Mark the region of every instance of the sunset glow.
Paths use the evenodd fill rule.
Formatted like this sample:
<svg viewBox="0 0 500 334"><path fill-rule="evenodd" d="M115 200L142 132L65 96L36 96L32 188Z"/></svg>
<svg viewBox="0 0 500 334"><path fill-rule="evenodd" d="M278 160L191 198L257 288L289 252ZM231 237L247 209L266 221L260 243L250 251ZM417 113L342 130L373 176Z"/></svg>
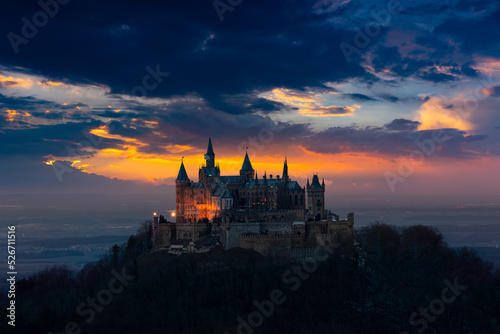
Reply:
<svg viewBox="0 0 500 334"><path fill-rule="evenodd" d="M44 69L31 68L31 63L0 67L0 118L3 122L0 134L8 145L7 154L27 154L25 161L36 161L53 174L53 182L60 182L56 169L63 165L66 178L79 175L136 182L152 186L173 185L183 156L188 174L194 178L204 161L207 139L212 136L218 164L225 175L238 175L247 146L252 163L259 174L281 174L284 157L288 157L290 174L303 182L314 173L318 173L334 186L357 188L364 186L372 192L391 192L384 175L397 172L406 161L411 161L414 171L399 184L401 191L413 192L410 178L432 187L438 175L444 180L453 178L440 172L469 164L472 174L488 177L499 186L497 178L480 172L498 161L498 107L500 95L500 56L480 50L464 50L466 40L450 31L443 33L443 42L454 50L441 51L443 44L422 43L443 21L433 21L428 29L399 27L399 15L391 28L375 36L366 48L347 57L339 47L341 42L354 43L345 36L355 36L349 22L333 14L341 8L351 8L351 1L331 3L327 1L316 4L305 11L317 16L322 25L336 27L322 31L325 39L317 39L318 33L308 24L300 25L294 38L281 31L274 31L268 36L249 40L256 55L246 60L250 66L235 64L234 54L242 54L241 45L232 41L222 26L201 28L200 36L188 36L193 45L180 45L175 57L164 50L165 60L158 64L141 57L139 69L130 67L128 50L108 50L117 68L80 69L72 75L75 63L101 62L80 49L85 58L67 62L63 57ZM146 49L142 39L135 40L133 27L117 32L110 26L111 36L123 36ZM475 20L489 20L489 7L476 13ZM433 131L443 131L443 142L431 142ZM40 34L40 42L57 49L61 48ZM270 63L256 50L267 50ZM336 19L322 21L325 12ZM478 183L471 186L479 193L482 187ZM417 4L405 4L417 10ZM195 57L189 62L179 61Z"/></svg>

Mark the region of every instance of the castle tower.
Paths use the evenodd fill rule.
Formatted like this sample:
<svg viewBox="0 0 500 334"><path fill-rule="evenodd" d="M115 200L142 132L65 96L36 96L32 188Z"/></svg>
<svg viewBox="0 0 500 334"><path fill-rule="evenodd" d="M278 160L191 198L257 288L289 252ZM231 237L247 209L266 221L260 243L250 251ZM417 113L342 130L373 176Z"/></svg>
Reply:
<svg viewBox="0 0 500 334"><path fill-rule="evenodd" d="M215 167L215 156L212 145L211 138L210 136L209 138L208 147L204 157L206 161L206 167Z"/></svg>
<svg viewBox="0 0 500 334"><path fill-rule="evenodd" d="M182 160L178 175L175 182L176 188L176 222L181 223L185 222L185 204L188 199L189 194L187 192L187 188L189 187L190 183L187 173Z"/></svg>
<svg viewBox="0 0 500 334"><path fill-rule="evenodd" d="M287 159L285 156L284 167L283 165L282 182L285 183L289 180L288 172Z"/></svg>
<svg viewBox="0 0 500 334"><path fill-rule="evenodd" d="M309 186L309 179L307 182L307 208L314 219L323 219L325 209L324 196L325 190L324 179L322 184L320 184L319 179L317 174L313 176L311 184Z"/></svg>
<svg viewBox="0 0 500 334"><path fill-rule="evenodd" d="M254 174L255 172L252 166L247 152L246 153L242 167L240 170L240 176L242 176L242 181L245 182L254 178Z"/></svg>

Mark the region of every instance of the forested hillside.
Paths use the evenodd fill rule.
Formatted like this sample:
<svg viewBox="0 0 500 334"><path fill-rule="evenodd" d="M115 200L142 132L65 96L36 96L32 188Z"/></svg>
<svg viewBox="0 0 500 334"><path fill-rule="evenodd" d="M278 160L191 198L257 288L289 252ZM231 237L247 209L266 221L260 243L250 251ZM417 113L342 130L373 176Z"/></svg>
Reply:
<svg viewBox="0 0 500 334"><path fill-rule="evenodd" d="M148 240L149 224L143 224L137 235L131 236L127 244L111 248L109 254L96 263L88 265L76 275L61 266L47 269L17 283L16 305L17 309L16 333L41 333L56 332L81 333L357 333L500 333L500 274L469 249L452 250L444 243L442 235L434 229L419 225L400 230L391 226L377 223L357 231L355 246L343 245L330 253L321 248L314 259L294 261L265 258L255 252L241 249L224 250L217 248L206 254L171 255L163 251L151 253ZM2 334L11 329L2 322Z"/></svg>

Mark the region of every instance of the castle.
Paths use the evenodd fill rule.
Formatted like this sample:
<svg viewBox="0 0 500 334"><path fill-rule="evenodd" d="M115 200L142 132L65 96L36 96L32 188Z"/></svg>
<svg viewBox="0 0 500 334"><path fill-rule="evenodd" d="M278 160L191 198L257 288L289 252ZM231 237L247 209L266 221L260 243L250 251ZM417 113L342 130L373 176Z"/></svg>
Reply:
<svg viewBox="0 0 500 334"><path fill-rule="evenodd" d="M189 244L193 251L197 242L208 237L213 237L226 249L237 247L251 248L265 255L280 255L289 254L301 249L331 243L337 243L342 239L352 239L354 219L352 213L348 215L348 220L339 220L338 216L325 209L325 185L324 180L320 183L318 175L313 175L311 184L307 179L307 187L301 187L298 182L289 179L287 158L284 159L282 174L274 177L264 172L263 177L259 178L246 152L239 175L222 176L219 167L215 162L215 155L210 137L205 157L205 165L199 168L198 182L190 181L182 160L175 183L176 199L176 223L169 223L155 216L153 225L155 248L172 247Z"/></svg>

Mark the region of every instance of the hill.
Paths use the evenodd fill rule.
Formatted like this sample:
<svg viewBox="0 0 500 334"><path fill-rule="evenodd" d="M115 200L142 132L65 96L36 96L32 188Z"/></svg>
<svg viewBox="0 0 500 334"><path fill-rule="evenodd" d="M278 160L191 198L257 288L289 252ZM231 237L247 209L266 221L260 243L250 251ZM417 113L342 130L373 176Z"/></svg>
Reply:
<svg viewBox="0 0 500 334"><path fill-rule="evenodd" d="M41 333L56 332L79 333L309 333L498 333L500 329L500 275L490 263L485 262L471 249L451 249L444 243L442 235L434 229L419 225L409 227L401 231L385 224L373 224L356 233L356 246L344 245L330 253L327 248L319 249L314 257L294 260L267 258L250 250L213 248L209 253L174 255L163 251L149 252L147 232L132 236L126 245L115 245L103 259L86 267L76 276L63 267L50 268L17 283L17 314L16 333ZM7 326L2 325L2 332L8 332Z"/></svg>

